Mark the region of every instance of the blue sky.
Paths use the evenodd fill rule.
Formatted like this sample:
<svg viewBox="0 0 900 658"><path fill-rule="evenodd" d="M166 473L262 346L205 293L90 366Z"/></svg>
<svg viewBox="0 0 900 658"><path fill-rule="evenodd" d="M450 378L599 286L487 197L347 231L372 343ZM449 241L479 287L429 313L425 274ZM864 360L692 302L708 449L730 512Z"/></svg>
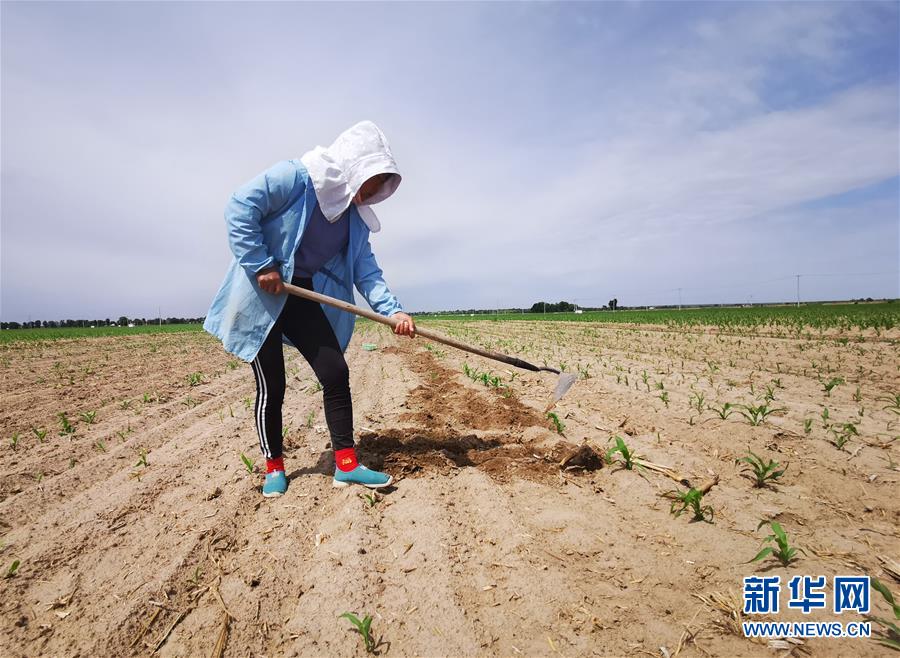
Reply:
<svg viewBox="0 0 900 658"><path fill-rule="evenodd" d="M405 180L394 197L376 207L384 229L371 240L389 284L407 310L527 305L544 298L599 305L616 296L622 305L677 303L706 303L793 299L796 272L804 276L803 298L900 297L900 123L897 3L341 3L3 3L0 24L0 133L0 318L10 320L103 316L203 316L230 260L221 211L234 188L275 162L300 155L362 118L378 122L390 140Z"/></svg>

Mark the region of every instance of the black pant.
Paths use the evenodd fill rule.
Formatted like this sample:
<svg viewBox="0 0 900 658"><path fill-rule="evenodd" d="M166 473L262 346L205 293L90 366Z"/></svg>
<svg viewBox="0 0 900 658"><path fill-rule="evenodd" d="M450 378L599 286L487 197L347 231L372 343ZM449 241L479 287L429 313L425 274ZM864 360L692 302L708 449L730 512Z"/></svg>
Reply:
<svg viewBox="0 0 900 658"><path fill-rule="evenodd" d="M333 330L319 303L289 294L284 308L251 365L256 379L257 394L255 408L256 425L262 452L268 460L282 456L282 406L285 389L285 370L282 346L282 335L286 336L308 361L323 389L325 415L334 450L353 447L353 420L348 367ZM294 278L292 284L312 290L312 278Z"/></svg>

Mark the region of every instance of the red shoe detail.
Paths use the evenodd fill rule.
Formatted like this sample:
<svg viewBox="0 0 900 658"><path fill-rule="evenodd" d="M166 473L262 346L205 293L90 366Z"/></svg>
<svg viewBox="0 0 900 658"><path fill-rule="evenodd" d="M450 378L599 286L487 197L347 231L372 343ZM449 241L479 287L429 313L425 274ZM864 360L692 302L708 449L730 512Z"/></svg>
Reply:
<svg viewBox="0 0 900 658"><path fill-rule="evenodd" d="M344 472L348 472L354 470L358 465L355 449L353 447L335 451L335 461L337 468Z"/></svg>
<svg viewBox="0 0 900 658"><path fill-rule="evenodd" d="M273 459L266 459L266 474L276 471L280 471L284 472L284 465L283 456Z"/></svg>

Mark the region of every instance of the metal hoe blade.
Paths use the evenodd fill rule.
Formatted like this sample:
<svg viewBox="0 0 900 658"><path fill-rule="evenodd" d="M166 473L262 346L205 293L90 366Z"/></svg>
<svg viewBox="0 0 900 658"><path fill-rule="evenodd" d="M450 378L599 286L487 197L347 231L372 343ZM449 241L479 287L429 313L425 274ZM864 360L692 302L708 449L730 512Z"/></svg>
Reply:
<svg viewBox="0 0 900 658"><path fill-rule="evenodd" d="M553 399L553 404L560 400L563 395L570 389L577 379L576 375L568 373L561 373L554 392Z"/></svg>

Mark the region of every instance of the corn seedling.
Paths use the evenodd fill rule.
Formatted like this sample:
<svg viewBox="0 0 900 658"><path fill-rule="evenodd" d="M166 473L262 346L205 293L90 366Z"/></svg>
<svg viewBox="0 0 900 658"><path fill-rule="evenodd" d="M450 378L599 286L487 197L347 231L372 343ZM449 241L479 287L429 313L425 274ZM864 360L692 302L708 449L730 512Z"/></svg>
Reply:
<svg viewBox="0 0 900 658"><path fill-rule="evenodd" d="M791 547L786 533L778 522L774 521L768 521L762 520L756 530L769 523L771 529L773 534L767 536L762 542L774 544L763 549L753 558L748 563L760 561L770 554L779 560L783 566L787 566L798 558L796 556L798 551L806 553L802 549L795 547Z"/></svg>
<svg viewBox="0 0 900 658"><path fill-rule="evenodd" d="M556 413L552 412L547 412L546 417L550 419L554 426L555 431L562 436L565 426Z"/></svg>
<svg viewBox="0 0 900 658"><path fill-rule="evenodd" d="M766 385L766 391L763 398L766 403L774 401L775 397L775 387L771 385Z"/></svg>
<svg viewBox="0 0 900 658"><path fill-rule="evenodd" d="M93 424L95 420L97 411L86 411L79 414L81 418L85 423L89 424Z"/></svg>
<svg viewBox="0 0 900 658"><path fill-rule="evenodd" d="M199 566L197 566L192 576L188 581L190 585L194 587L198 587L200 583L200 579L202 575L202 572Z"/></svg>
<svg viewBox="0 0 900 658"><path fill-rule="evenodd" d="M624 468L628 470L633 470L637 456L635 452L630 449L621 437L615 436L609 440L614 440L616 445L606 452L605 459L607 463L612 464L612 457L617 453L621 454Z"/></svg>
<svg viewBox="0 0 900 658"><path fill-rule="evenodd" d="M255 461L250 459L242 451L240 454L240 458L246 469L248 473L252 474L254 471Z"/></svg>
<svg viewBox="0 0 900 658"><path fill-rule="evenodd" d="M14 560L11 564L6 571L5 578L11 578L15 576L19 568L20 564L20 560Z"/></svg>
<svg viewBox="0 0 900 658"><path fill-rule="evenodd" d="M305 424L307 428L312 428L315 415L315 412L310 412L307 416Z"/></svg>
<svg viewBox="0 0 900 658"><path fill-rule="evenodd" d="M667 391L663 391L659 396L659 397L665 405L667 409L669 405L669 396Z"/></svg>
<svg viewBox="0 0 900 658"><path fill-rule="evenodd" d="M808 418L804 420L804 434L808 436L811 432L812 428L812 419Z"/></svg>
<svg viewBox="0 0 900 658"><path fill-rule="evenodd" d="M142 466L146 468L149 465L147 459L147 452L146 448L141 448L139 451L139 459L135 466L135 467Z"/></svg>
<svg viewBox="0 0 900 658"><path fill-rule="evenodd" d="M705 395L702 393L698 393L689 400L689 407L696 408L699 414L702 415L706 407L705 399Z"/></svg>
<svg viewBox="0 0 900 658"><path fill-rule="evenodd" d="M369 507L374 507L377 502L378 502L376 496L371 494L361 494L361 498L363 498L367 502Z"/></svg>
<svg viewBox="0 0 900 658"><path fill-rule="evenodd" d="M827 382L823 384L823 392L825 392L826 396L830 398L832 390L836 387L845 383L844 378L836 377L831 379Z"/></svg>
<svg viewBox="0 0 900 658"><path fill-rule="evenodd" d="M60 434L61 436L75 434L75 428L71 424L64 412L60 412L58 415L61 427Z"/></svg>
<svg viewBox="0 0 900 658"><path fill-rule="evenodd" d="M826 406L822 411L820 415L822 420L822 425L823 429L827 429L828 427L830 415L829 409Z"/></svg>
<svg viewBox="0 0 900 658"><path fill-rule="evenodd" d="M858 436L858 431L855 424L851 423L844 423L838 431L832 426L831 431L833 438L831 441L838 449L843 450L844 445L854 436Z"/></svg>
<svg viewBox="0 0 900 658"><path fill-rule="evenodd" d="M202 382L203 374L200 372L192 372L187 377L188 384L193 387L201 384Z"/></svg>
<svg viewBox="0 0 900 658"><path fill-rule="evenodd" d="M125 399L121 401L120 406L121 409L126 410L130 408L131 404L131 400Z"/></svg>
<svg viewBox="0 0 900 658"><path fill-rule="evenodd" d="M854 402L861 402L862 396L861 398L861 393L860 386L857 386L852 398Z"/></svg>
<svg viewBox="0 0 900 658"><path fill-rule="evenodd" d="M151 394L147 392L144 392L142 396L142 402L145 404L151 402Z"/></svg>
<svg viewBox="0 0 900 658"><path fill-rule="evenodd" d="M673 492L675 496L675 500L670 507L670 511L676 518L680 516L690 508L693 514L692 521L705 521L711 523L713 518L713 510L711 506L707 505L702 505L703 494L699 489L692 488L686 492Z"/></svg>
<svg viewBox="0 0 900 658"><path fill-rule="evenodd" d="M366 615L362 621L353 613L346 612L339 616L345 618L355 627L355 631L361 635L364 641L367 653L374 653L377 644L371 634L371 624L373 619L370 615Z"/></svg>
<svg viewBox="0 0 900 658"><path fill-rule="evenodd" d="M871 615L865 615L865 619L869 621L874 622L880 626L881 637L876 638L876 641L884 646L900 651L900 626L896 623L884 618ZM897 604L891 592L882 582L871 576L870 581L871 587L880 593L885 600L891 606L895 621L900 619L900 605Z"/></svg>
<svg viewBox="0 0 900 658"><path fill-rule="evenodd" d="M782 408L769 408L767 404L757 405L738 405L744 409L738 412L753 426L758 426L765 422L768 416L777 412L786 411Z"/></svg>
<svg viewBox="0 0 900 658"><path fill-rule="evenodd" d="M97 440L95 444L95 445L100 452L105 453L107 452L107 449L105 443L101 440Z"/></svg>
<svg viewBox="0 0 900 658"><path fill-rule="evenodd" d="M782 476L786 470L787 466L779 470L780 464L773 460L765 461L760 457L748 449L748 455L735 460L736 464L745 463L743 475L754 481L754 486L758 488L765 487L770 480L774 482Z"/></svg>
<svg viewBox="0 0 900 658"><path fill-rule="evenodd" d="M237 368L239 364L240 363L236 360L232 359L233 360L229 360L226 364L226 369L229 370L233 370Z"/></svg>
<svg viewBox="0 0 900 658"><path fill-rule="evenodd" d="M888 402L888 404L881 409L886 410L891 411L896 414L900 415L900 394L892 394L894 395L877 398L879 401Z"/></svg>
<svg viewBox="0 0 900 658"><path fill-rule="evenodd" d="M44 440L48 432L47 430L43 429L36 428L32 428L32 431L38 439L39 443L43 443Z"/></svg>
<svg viewBox="0 0 900 658"><path fill-rule="evenodd" d="M245 409L249 410L253 407L253 402L251 398L249 397L245 397L242 401L245 407Z"/></svg>
<svg viewBox="0 0 900 658"><path fill-rule="evenodd" d="M726 402L721 407L717 408L711 405L708 408L714 411L718 415L720 419L725 420L732 414L734 413L735 407L733 404Z"/></svg>
<svg viewBox="0 0 900 658"><path fill-rule="evenodd" d="M13 450L16 450L18 444L20 439L20 433L14 433L10 441L11 446Z"/></svg>

